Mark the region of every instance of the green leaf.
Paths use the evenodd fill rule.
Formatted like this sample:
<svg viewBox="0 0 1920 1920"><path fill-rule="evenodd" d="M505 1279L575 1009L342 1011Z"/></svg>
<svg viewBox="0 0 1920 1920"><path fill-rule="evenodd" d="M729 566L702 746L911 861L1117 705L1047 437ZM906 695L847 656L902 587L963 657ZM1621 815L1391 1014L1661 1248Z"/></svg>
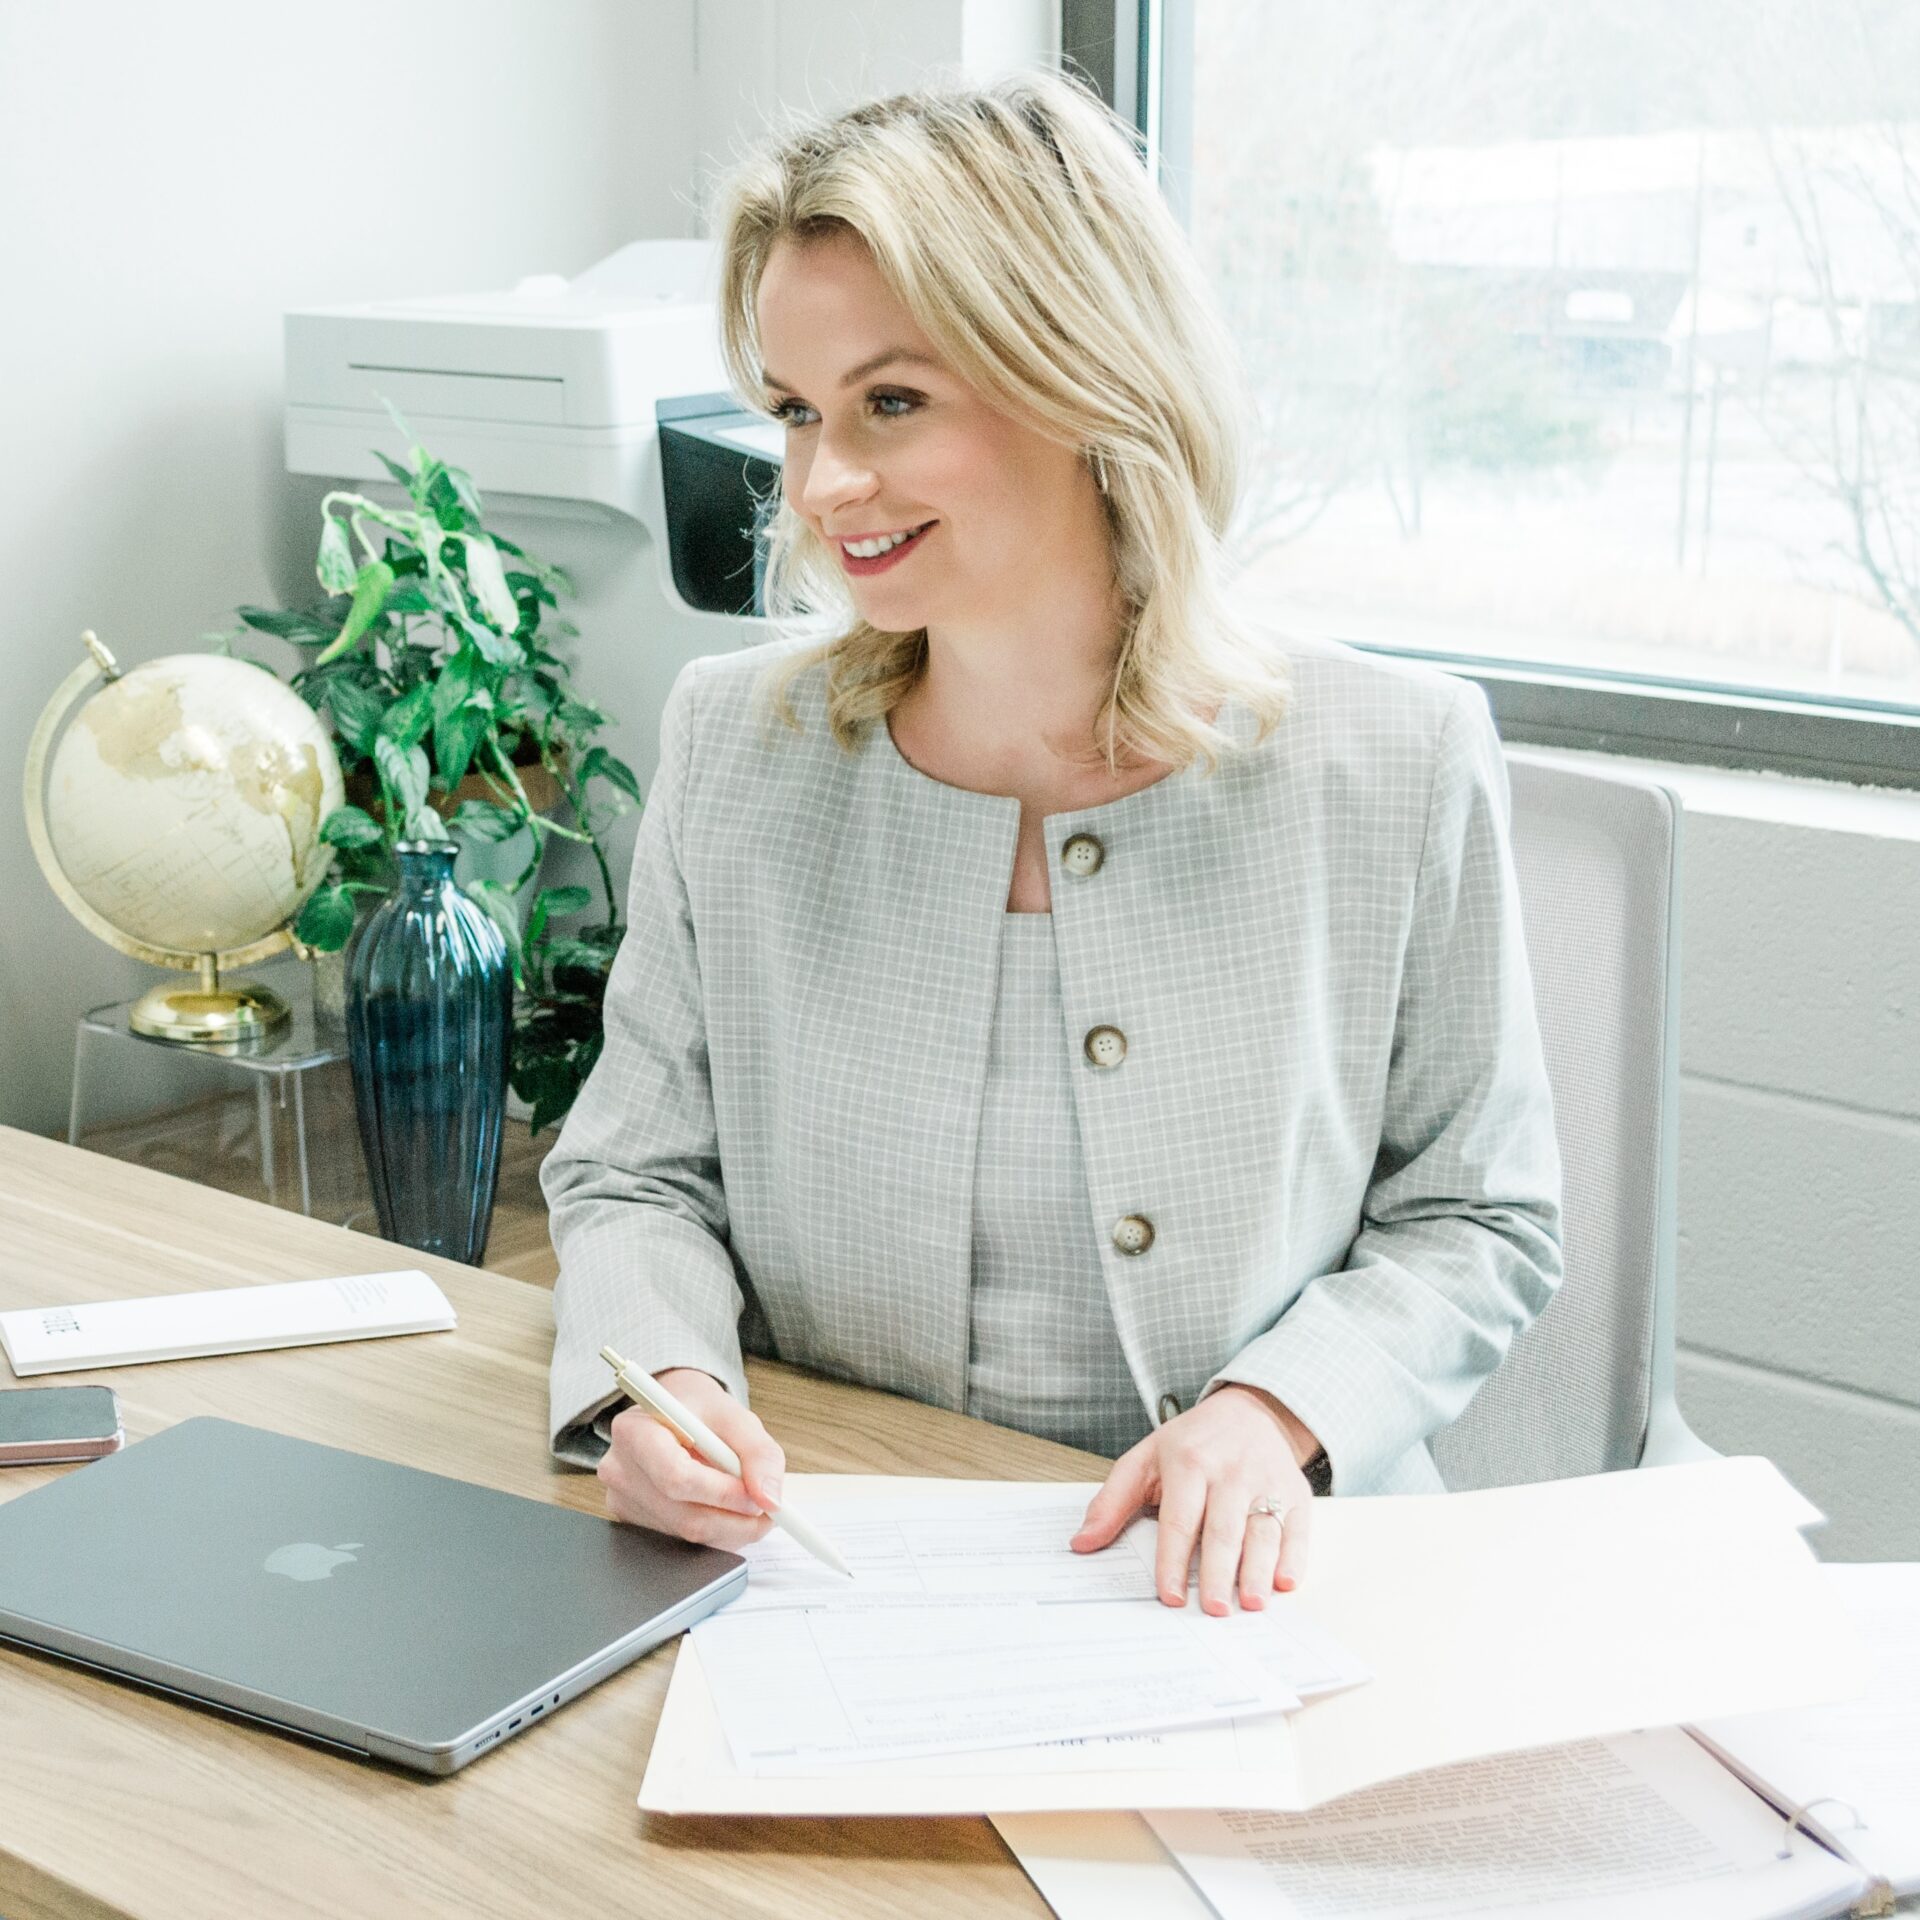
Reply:
<svg viewBox="0 0 1920 1920"><path fill-rule="evenodd" d="M544 605L557 605L556 599L550 590L533 575L520 571L510 571L505 574L506 584L517 595L524 593ZM501 544L497 536L493 536L496 547Z"/></svg>
<svg viewBox="0 0 1920 1920"><path fill-rule="evenodd" d="M246 625L299 645L323 644L337 637L345 611L337 599L320 607L286 611L248 606L238 607L237 612Z"/></svg>
<svg viewBox="0 0 1920 1920"><path fill-rule="evenodd" d="M510 838L522 829L523 821L513 809L496 805L486 801L469 799L460 804L449 823L452 836L469 845L496 844Z"/></svg>
<svg viewBox="0 0 1920 1920"><path fill-rule="evenodd" d="M489 539L482 533L468 533L463 540L468 584L481 611L488 621L504 635L515 635L521 622L520 608L506 580L499 554Z"/></svg>
<svg viewBox="0 0 1920 1920"><path fill-rule="evenodd" d="M416 816L426 808L429 779L428 759L424 749L417 746L405 751L383 732L373 741L373 756L383 782L391 796L390 817L396 812L404 824L403 832L410 837L414 829Z"/></svg>
<svg viewBox="0 0 1920 1920"><path fill-rule="evenodd" d="M436 726L444 721L456 710L467 703L481 669L481 661L475 649L463 646L456 650L441 668L433 683L433 720Z"/></svg>
<svg viewBox="0 0 1920 1920"><path fill-rule="evenodd" d="M433 734L437 779L443 789L451 791L466 774L477 746L491 724L492 716L482 707L466 704L435 723Z"/></svg>
<svg viewBox="0 0 1920 1920"><path fill-rule="evenodd" d="M634 803L639 804L643 798L637 778L630 767L602 746L594 746L586 755L580 768L582 784L596 777L604 779Z"/></svg>
<svg viewBox="0 0 1920 1920"><path fill-rule="evenodd" d="M425 615L434 611L433 604L419 585L414 580L401 580L397 579L397 583L387 600L387 612L397 615Z"/></svg>
<svg viewBox="0 0 1920 1920"><path fill-rule="evenodd" d="M402 750L414 748L424 737L433 721L434 690L431 683L423 680L390 707L380 722L379 734Z"/></svg>
<svg viewBox="0 0 1920 1920"><path fill-rule="evenodd" d="M404 439L409 443L409 453L415 471L404 477L403 482L413 492L426 470L428 456L416 440L412 429L389 398L382 393L380 400Z"/></svg>
<svg viewBox="0 0 1920 1920"><path fill-rule="evenodd" d="M482 518L482 508L480 496L468 472L458 466L448 465L445 470L448 481L465 513L476 523Z"/></svg>
<svg viewBox="0 0 1920 1920"><path fill-rule="evenodd" d="M308 898L297 919L293 930L296 937L307 945L323 951L337 951L344 947L353 930L355 914L352 896L344 886L324 885Z"/></svg>
<svg viewBox="0 0 1920 1920"><path fill-rule="evenodd" d="M379 449L373 449L375 457L381 461L396 482L411 492L413 477L411 473Z"/></svg>
<svg viewBox="0 0 1920 1920"><path fill-rule="evenodd" d="M524 650L520 642L510 635L504 635L463 613L455 619L456 626L472 643L486 661L493 665L510 668L519 666L524 661Z"/></svg>
<svg viewBox="0 0 1920 1920"><path fill-rule="evenodd" d="M483 880L465 882L465 892L492 917L506 939L516 981L521 981L523 970L523 951L514 892L500 883Z"/></svg>
<svg viewBox="0 0 1920 1920"><path fill-rule="evenodd" d="M451 478L452 471L444 461L434 457L424 475L423 497L426 509L442 532L450 534L459 533L468 524L468 514L459 496L459 490Z"/></svg>
<svg viewBox="0 0 1920 1920"><path fill-rule="evenodd" d="M316 572L321 585L332 595L350 593L355 585L356 574L345 524L329 511L325 516L316 565Z"/></svg>
<svg viewBox="0 0 1920 1920"><path fill-rule="evenodd" d="M591 903L592 895L587 887L576 885L543 888L536 897L530 915L525 937L527 946L536 945L552 916L583 912Z"/></svg>
<svg viewBox="0 0 1920 1920"><path fill-rule="evenodd" d="M388 590L394 579L393 569L383 561L373 560L360 569L354 588L352 606L338 636L318 657L316 664L325 664L354 646L382 612Z"/></svg>
<svg viewBox="0 0 1920 1920"><path fill-rule="evenodd" d="M578 968L590 973L604 975L611 967L615 951L600 943L578 938L559 938L549 943L546 954L547 965L554 970Z"/></svg>
<svg viewBox="0 0 1920 1920"><path fill-rule="evenodd" d="M325 695L335 728L341 737L359 753L369 753L388 705L387 697L380 688L343 676L336 676L326 682Z"/></svg>
<svg viewBox="0 0 1920 1920"><path fill-rule="evenodd" d="M321 825L319 837L326 844L346 848L361 847L379 843L383 838L380 823L358 806L344 805L329 813Z"/></svg>
<svg viewBox="0 0 1920 1920"><path fill-rule="evenodd" d="M585 1072L569 1072L566 1088L544 1094L532 1104L529 1126L530 1133L535 1137L547 1127L564 1118L569 1111L585 1078Z"/></svg>

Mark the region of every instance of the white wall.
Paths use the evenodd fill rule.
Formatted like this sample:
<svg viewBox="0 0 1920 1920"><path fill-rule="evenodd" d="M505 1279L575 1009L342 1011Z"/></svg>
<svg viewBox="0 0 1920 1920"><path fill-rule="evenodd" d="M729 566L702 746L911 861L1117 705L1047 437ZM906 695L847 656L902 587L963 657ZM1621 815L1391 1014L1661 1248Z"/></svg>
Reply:
<svg viewBox="0 0 1920 1920"><path fill-rule="evenodd" d="M989 78L1028 63L1058 63L1060 43L1059 0L773 0L699 0L697 34L702 206L712 177L774 118L789 109L825 115L865 98L908 88L932 78Z"/></svg>
<svg viewBox="0 0 1920 1920"><path fill-rule="evenodd" d="M503 286L532 271L575 273L631 237L694 235L694 0L336 0L324 7L239 0L8 0L0 9L0 366L8 456L0 467L0 685L0 902L0 1122L50 1132L63 1128L77 1012L143 988L153 975L94 941L60 909L31 859L16 796L25 743L40 708L79 657L78 632L92 626L126 665L198 645L201 632L231 625L236 604L295 604L320 593L312 574L321 487L284 474L281 445L281 315L288 306Z"/></svg>

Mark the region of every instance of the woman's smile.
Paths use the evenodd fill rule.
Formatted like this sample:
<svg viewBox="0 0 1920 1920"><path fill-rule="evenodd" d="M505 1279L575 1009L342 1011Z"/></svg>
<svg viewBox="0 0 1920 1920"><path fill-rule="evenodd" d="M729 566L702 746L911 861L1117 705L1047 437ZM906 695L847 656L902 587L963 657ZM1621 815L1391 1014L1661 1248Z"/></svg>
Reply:
<svg viewBox="0 0 1920 1920"><path fill-rule="evenodd" d="M912 530L905 540L899 540L879 554L859 555L851 552L846 538L836 539L834 543L844 569L852 575L870 575L882 572L900 562L920 545L924 535L938 525L938 521L929 521ZM855 544L870 547L875 542L870 538L861 538Z"/></svg>

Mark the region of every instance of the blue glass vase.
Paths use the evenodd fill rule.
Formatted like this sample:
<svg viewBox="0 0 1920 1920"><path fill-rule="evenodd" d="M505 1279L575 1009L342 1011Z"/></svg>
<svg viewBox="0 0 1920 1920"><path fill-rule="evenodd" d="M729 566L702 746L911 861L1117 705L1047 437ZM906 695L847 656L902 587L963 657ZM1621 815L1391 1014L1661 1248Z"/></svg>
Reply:
<svg viewBox="0 0 1920 1920"><path fill-rule="evenodd" d="M506 941L496 924L453 881L456 848L445 842L416 841L397 846L398 884L359 930L348 961L347 1030L360 1136L384 1238L470 1264L478 1261L486 1245L497 1184L508 1075L513 983Z"/></svg>

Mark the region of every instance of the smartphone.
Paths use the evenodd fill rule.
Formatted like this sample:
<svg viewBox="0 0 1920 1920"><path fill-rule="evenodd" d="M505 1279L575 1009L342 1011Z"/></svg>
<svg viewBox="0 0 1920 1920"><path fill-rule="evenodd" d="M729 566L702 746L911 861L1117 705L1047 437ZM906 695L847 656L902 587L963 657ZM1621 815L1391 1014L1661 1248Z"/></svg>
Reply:
<svg viewBox="0 0 1920 1920"><path fill-rule="evenodd" d="M0 1389L0 1466L95 1459L119 1449L125 1442L116 1395L110 1387L92 1385Z"/></svg>

